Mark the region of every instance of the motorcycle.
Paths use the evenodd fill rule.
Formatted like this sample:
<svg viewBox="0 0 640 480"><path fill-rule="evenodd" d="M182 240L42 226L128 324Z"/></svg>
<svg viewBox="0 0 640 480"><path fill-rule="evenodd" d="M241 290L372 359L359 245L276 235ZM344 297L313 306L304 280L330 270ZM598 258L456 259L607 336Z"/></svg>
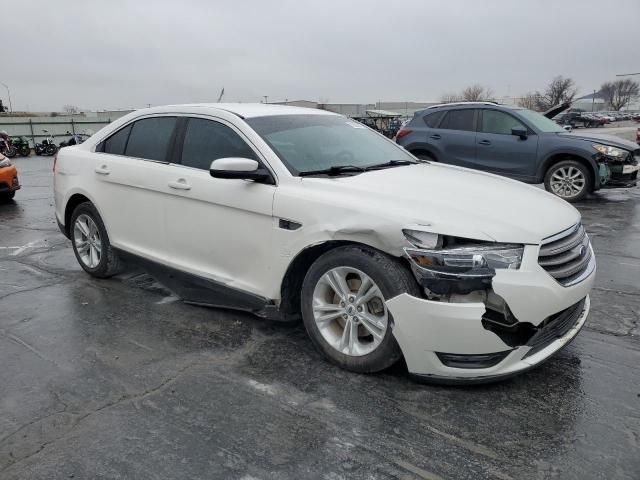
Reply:
<svg viewBox="0 0 640 480"><path fill-rule="evenodd" d="M73 134L67 130L66 134L71 136L70 140L63 141L59 144L59 148L61 148L69 146L82 144L90 135L86 133Z"/></svg>
<svg viewBox="0 0 640 480"><path fill-rule="evenodd" d="M30 154L30 148L28 139L23 136L18 137L12 137L11 142L15 147L18 154L27 158Z"/></svg>
<svg viewBox="0 0 640 480"><path fill-rule="evenodd" d="M46 138L40 143L36 143L35 147L35 151L36 155L46 155L51 156L55 154L58 150L58 148L55 144L53 135L48 132L50 131L43 129L44 133L48 134Z"/></svg>
<svg viewBox="0 0 640 480"><path fill-rule="evenodd" d="M9 158L13 158L17 154L17 150L16 149L13 145L10 140L8 141L4 139L0 139L0 153Z"/></svg>

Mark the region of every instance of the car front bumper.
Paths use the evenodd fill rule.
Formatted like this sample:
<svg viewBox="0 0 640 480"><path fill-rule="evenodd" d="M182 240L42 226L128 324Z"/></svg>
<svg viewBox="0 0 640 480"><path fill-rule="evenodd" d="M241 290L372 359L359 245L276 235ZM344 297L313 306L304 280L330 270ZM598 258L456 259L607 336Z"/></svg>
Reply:
<svg viewBox="0 0 640 480"><path fill-rule="evenodd" d="M492 281L492 290L504 300L520 324L529 324L540 332L544 321L561 316L562 312L573 312L568 324L556 336L553 330L544 345L508 345L500 336L483 326L483 316L487 310L485 303L480 301L458 302L435 301L404 294L395 297L385 302L394 319L394 335L403 353L410 373L426 379L451 383L473 383L493 381L516 374L537 366L568 344L577 334L584 324L589 313L590 303L588 295L595 277L595 268L583 281L568 287L562 286L537 263L539 246L526 246L520 270L498 270ZM446 365L442 360L442 354L452 356L484 356L498 354L499 360L490 366L474 365L472 369Z"/></svg>

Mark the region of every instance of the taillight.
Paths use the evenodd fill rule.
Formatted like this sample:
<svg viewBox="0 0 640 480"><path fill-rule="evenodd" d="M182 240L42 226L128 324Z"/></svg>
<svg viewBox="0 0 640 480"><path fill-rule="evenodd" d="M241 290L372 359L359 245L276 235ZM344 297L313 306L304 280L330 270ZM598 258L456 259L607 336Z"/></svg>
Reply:
<svg viewBox="0 0 640 480"><path fill-rule="evenodd" d="M413 131L410 129L404 128L400 130L399 130L397 134L396 139L399 139L411 133Z"/></svg>
<svg viewBox="0 0 640 480"><path fill-rule="evenodd" d="M57 152L54 154L53 161L53 173L55 174L56 169L56 165L58 153Z"/></svg>

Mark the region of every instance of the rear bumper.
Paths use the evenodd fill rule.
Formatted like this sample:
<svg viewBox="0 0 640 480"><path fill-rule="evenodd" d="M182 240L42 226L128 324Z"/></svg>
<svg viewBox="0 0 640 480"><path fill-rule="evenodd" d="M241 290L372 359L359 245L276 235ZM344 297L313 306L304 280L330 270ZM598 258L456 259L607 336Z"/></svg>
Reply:
<svg viewBox="0 0 640 480"><path fill-rule="evenodd" d="M386 301L394 320L394 335L403 353L410 373L420 378L437 382L456 383L476 383L491 382L523 372L539 365L567 345L577 334L583 326L589 313L590 303L588 295L595 277L595 270L581 282L568 287L562 286L537 264L539 247L527 246L520 270L498 271L492 282L492 291L503 299L520 324L526 324L539 333L524 342L513 342L485 327L483 317L488 310L482 301L454 302L434 301L403 294ZM479 359L467 367L458 359ZM554 328L556 319L565 323L559 328Z"/></svg>

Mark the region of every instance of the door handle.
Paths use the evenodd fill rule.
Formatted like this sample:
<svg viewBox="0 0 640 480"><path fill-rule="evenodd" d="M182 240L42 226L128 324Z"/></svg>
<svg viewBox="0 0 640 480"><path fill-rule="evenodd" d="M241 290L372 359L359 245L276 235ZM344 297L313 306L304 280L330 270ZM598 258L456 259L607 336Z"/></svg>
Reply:
<svg viewBox="0 0 640 480"><path fill-rule="evenodd" d="M429 137L436 140L438 140L442 137L438 134L434 134Z"/></svg>
<svg viewBox="0 0 640 480"><path fill-rule="evenodd" d="M488 140L482 140L478 142L478 144L483 145L491 145L491 142Z"/></svg>
<svg viewBox="0 0 640 480"><path fill-rule="evenodd" d="M192 187L188 184L187 184L185 179L181 178L176 181L170 181L168 184L169 187L173 189L182 190L190 190Z"/></svg>
<svg viewBox="0 0 640 480"><path fill-rule="evenodd" d="M101 165L100 167L96 167L94 171L95 171L95 173L102 175L108 175L111 173L107 165Z"/></svg>

